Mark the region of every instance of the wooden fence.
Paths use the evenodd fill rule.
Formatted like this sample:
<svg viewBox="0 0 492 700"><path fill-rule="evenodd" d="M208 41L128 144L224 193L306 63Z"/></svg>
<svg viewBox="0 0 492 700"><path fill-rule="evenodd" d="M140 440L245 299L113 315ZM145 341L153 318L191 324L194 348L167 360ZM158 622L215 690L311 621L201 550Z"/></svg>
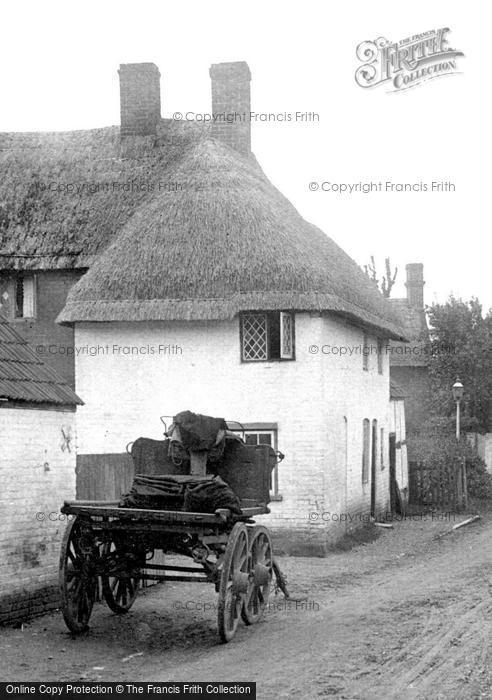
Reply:
<svg viewBox="0 0 492 700"><path fill-rule="evenodd" d="M425 506L454 511L466 509L468 500L467 491L466 468L464 462L444 463L438 464L431 467L422 462L409 462L409 500L411 505Z"/></svg>
<svg viewBox="0 0 492 700"><path fill-rule="evenodd" d="M131 456L126 453L106 454L77 455L76 478L76 500L119 500L122 494L127 493L132 485L134 474L134 468ZM157 550L152 561L153 564L165 564L165 555ZM153 585L153 581L142 580L142 587ZM100 591L98 598L101 599ZM146 573L151 573L148 569Z"/></svg>
<svg viewBox="0 0 492 700"><path fill-rule="evenodd" d="M131 456L126 453L119 454L103 454L77 455L76 480L76 500L118 500L122 494L128 492L132 484L134 470Z"/></svg>

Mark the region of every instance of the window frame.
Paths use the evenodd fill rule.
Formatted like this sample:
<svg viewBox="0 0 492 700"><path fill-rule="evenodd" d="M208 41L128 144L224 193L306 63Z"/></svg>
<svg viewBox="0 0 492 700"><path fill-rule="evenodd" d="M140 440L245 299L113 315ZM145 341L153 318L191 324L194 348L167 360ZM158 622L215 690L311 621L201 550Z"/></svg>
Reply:
<svg viewBox="0 0 492 700"><path fill-rule="evenodd" d="M363 484L368 484L370 480L371 454L371 420L365 417L362 422L362 472L361 476Z"/></svg>
<svg viewBox="0 0 492 700"><path fill-rule="evenodd" d="M8 295L9 302L5 310L2 303L2 311L7 317L9 322L18 323L28 320L33 320L37 318L38 293L38 282L36 273L28 271L18 271L13 274L7 275L1 283ZM30 296L31 306L29 315L25 313L26 287L26 282L29 283L31 290ZM18 307L19 285L22 284L22 307L21 312L18 316Z"/></svg>
<svg viewBox="0 0 492 700"><path fill-rule="evenodd" d="M276 423L252 423L248 424L236 423L230 426L230 430L245 440L246 435L263 434L270 434L272 437L272 448L276 453L278 450L278 427ZM272 488L270 490L270 497L271 501L281 501L282 497L279 491L278 476L278 463L276 463L271 475ZM238 425L242 426L240 428L236 427ZM257 444L267 444L261 443L257 442Z"/></svg>
<svg viewBox="0 0 492 700"><path fill-rule="evenodd" d="M364 352L365 348L369 348L369 335L365 332L363 332L362 356L362 367L363 371L369 371L369 352L367 353Z"/></svg>
<svg viewBox="0 0 492 700"><path fill-rule="evenodd" d="M280 348L280 360L291 360L295 359L294 344L294 315L292 312L280 311L279 315L280 327L280 336L279 340ZM284 319L289 317L290 321L290 354L285 353L284 348Z"/></svg>
<svg viewBox="0 0 492 700"><path fill-rule="evenodd" d="M239 314L240 362L246 364L250 363L273 362L288 362L296 360L295 345L295 312L291 310L267 311L261 311L244 311ZM266 321L266 358L245 358L245 343L244 322L247 316L264 316ZM279 329L279 357L272 357L271 338L270 338L272 318L274 314L278 317ZM283 352L283 319L287 314L291 320L291 351L290 356L286 356Z"/></svg>
<svg viewBox="0 0 492 700"><path fill-rule="evenodd" d="M380 437L379 435L380 442L380 470L382 471L384 470L386 466L385 453L385 431L384 427L380 427Z"/></svg>
<svg viewBox="0 0 492 700"><path fill-rule="evenodd" d="M381 338L377 338L377 354L378 374L380 375L384 375L383 349L383 341Z"/></svg>

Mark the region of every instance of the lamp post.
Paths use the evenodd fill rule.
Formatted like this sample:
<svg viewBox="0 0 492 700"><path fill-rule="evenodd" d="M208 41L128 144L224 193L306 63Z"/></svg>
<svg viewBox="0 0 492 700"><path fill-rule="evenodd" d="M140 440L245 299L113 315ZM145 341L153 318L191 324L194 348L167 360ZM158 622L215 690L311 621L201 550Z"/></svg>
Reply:
<svg viewBox="0 0 492 700"><path fill-rule="evenodd" d="M458 378L457 378L452 388L453 397L456 403L456 437L458 444L460 439L460 404L463 397L464 389L463 385ZM466 463L466 459L463 454L461 469L461 486L460 490L462 493L462 506L466 509L468 505L467 484ZM461 500L459 496L457 500Z"/></svg>
<svg viewBox="0 0 492 700"><path fill-rule="evenodd" d="M460 403L463 397L464 389L463 385L458 378L457 378L452 388L453 397L456 403L456 438L458 442L460 439Z"/></svg>

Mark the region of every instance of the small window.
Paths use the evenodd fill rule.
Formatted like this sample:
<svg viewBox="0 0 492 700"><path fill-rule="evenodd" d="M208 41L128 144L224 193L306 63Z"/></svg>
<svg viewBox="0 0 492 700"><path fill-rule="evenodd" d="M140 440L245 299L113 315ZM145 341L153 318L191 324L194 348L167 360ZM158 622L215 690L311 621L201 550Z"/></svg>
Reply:
<svg viewBox="0 0 492 700"><path fill-rule="evenodd" d="M36 276L32 273L19 272L14 275L8 274L0 276L0 309L2 313L10 319L34 318L36 315Z"/></svg>
<svg viewBox="0 0 492 700"><path fill-rule="evenodd" d="M369 419L363 419L363 442L362 465L362 483L368 483L369 479L370 451L370 423Z"/></svg>
<svg viewBox="0 0 492 700"><path fill-rule="evenodd" d="M294 344L294 314L289 312L248 312L241 315L241 359L246 362L256 361L289 360L295 359Z"/></svg>
<svg viewBox="0 0 492 700"><path fill-rule="evenodd" d="M382 375L384 366L383 361L383 343L381 339L377 339L377 352L378 372L381 376Z"/></svg>
<svg viewBox="0 0 492 700"><path fill-rule="evenodd" d="M35 314L35 280L34 275L21 273L15 278L15 318L33 318Z"/></svg>
<svg viewBox="0 0 492 700"><path fill-rule="evenodd" d="M365 332L363 335L363 345L362 349L363 361L363 369L364 371L368 371L369 367L369 353L370 351L368 339L368 336Z"/></svg>
<svg viewBox="0 0 492 700"><path fill-rule="evenodd" d="M268 445L277 452L277 430L272 428L265 429L256 427L252 428L248 428L246 424L243 430L238 430L236 426L231 425L230 428L237 434L242 437L247 445ZM274 501L276 496L278 501L282 499L279 497L278 474L278 465L276 464L270 476L270 495ZM253 424L256 426L262 424Z"/></svg>
<svg viewBox="0 0 492 700"><path fill-rule="evenodd" d="M283 359L293 359L294 350L293 343L293 315L285 312L280 312L280 357Z"/></svg>

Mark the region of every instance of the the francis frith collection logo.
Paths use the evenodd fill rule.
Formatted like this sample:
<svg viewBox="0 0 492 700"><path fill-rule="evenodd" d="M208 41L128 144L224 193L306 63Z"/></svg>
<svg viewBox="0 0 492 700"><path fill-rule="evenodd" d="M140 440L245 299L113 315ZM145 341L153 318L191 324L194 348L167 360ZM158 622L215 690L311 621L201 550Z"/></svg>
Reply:
<svg viewBox="0 0 492 700"><path fill-rule="evenodd" d="M449 47L447 39L449 28L442 28L411 36L396 43L380 37L372 41L364 41L357 46L356 53L358 60L363 63L356 69L355 80L359 86L365 88L386 84L391 92L404 90L415 87L436 78L456 73L458 69L457 59L465 55L461 52Z"/></svg>

